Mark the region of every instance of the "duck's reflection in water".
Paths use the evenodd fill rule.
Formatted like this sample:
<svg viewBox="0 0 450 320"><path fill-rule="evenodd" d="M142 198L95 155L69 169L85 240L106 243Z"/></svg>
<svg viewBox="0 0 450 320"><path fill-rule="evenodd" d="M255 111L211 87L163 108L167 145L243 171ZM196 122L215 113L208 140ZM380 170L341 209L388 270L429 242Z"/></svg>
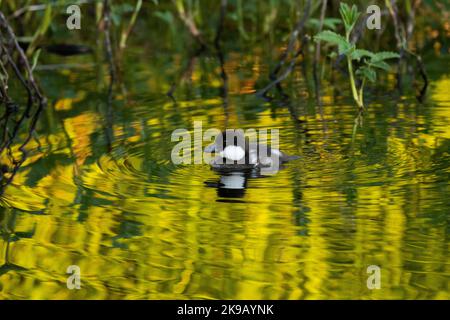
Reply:
<svg viewBox="0 0 450 320"><path fill-rule="evenodd" d="M219 197L224 198L240 198L244 197L247 186L248 177L248 173L240 172L229 172L221 175L219 181L217 185L217 193Z"/></svg>
<svg viewBox="0 0 450 320"><path fill-rule="evenodd" d="M247 168L243 169L229 168L218 168L213 166L212 170L219 174L219 180L213 181L206 181L205 184L208 187L212 187L217 189L217 194L219 198L217 201L222 202L235 202L229 199L235 199L244 198L249 179L253 179L266 178L271 176L267 174L262 174L260 170L257 168L252 167L251 169ZM270 174L274 174L277 172L269 173ZM278 169L281 170L282 166Z"/></svg>

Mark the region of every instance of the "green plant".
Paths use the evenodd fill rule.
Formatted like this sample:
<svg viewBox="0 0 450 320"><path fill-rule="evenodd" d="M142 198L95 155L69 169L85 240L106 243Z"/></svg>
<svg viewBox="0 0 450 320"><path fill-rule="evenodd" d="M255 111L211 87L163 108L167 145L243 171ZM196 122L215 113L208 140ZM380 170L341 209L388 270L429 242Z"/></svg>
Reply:
<svg viewBox="0 0 450 320"><path fill-rule="evenodd" d="M399 58L399 54L392 52L380 52L376 53L362 49L357 49L355 44L351 43L350 38L351 33L360 15L356 6L354 4L351 8L345 3L340 3L340 10L341 18L345 28L345 38L341 35L329 30L318 33L315 37L315 41L323 41L332 45L338 46L338 51L340 55L346 55L349 77L353 98L360 109L364 109L363 91L366 81L375 82L377 78L377 70L381 69L389 72L390 66L384 61L388 59ZM361 62L361 66L354 72L353 61ZM355 78L357 77L361 79L361 85L357 89Z"/></svg>

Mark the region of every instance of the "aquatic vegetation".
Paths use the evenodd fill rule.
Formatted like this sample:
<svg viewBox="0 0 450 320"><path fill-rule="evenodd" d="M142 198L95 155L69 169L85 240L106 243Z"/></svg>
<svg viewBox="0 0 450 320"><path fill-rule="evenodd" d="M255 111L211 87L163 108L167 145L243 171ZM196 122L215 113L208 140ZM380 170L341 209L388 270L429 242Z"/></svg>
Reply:
<svg viewBox="0 0 450 320"><path fill-rule="evenodd" d="M323 41L338 47L339 55L345 55L347 63L349 80L354 101L360 109L364 109L364 87L367 80L375 84L377 77L377 70L390 71L390 66L384 61L390 59L398 58L401 56L394 52L387 52L385 51L376 53L363 49L358 49L354 43L351 43L350 36L358 20L360 13L354 4L351 8L343 1L340 5L340 13L345 29L345 37L330 30L323 31L315 36L315 41ZM353 61L361 62L361 65L355 70ZM361 83L358 89L355 78L361 78Z"/></svg>

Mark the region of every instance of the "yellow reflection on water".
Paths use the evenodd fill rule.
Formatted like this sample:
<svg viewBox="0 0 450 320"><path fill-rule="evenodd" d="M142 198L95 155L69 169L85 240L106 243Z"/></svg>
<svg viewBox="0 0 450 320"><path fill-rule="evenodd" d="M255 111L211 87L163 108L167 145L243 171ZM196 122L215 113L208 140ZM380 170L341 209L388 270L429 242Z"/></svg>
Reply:
<svg viewBox="0 0 450 320"><path fill-rule="evenodd" d="M232 73L239 67L239 54L225 66L230 73L230 88L237 94L229 98L229 125L257 128L280 128L283 150L303 156L300 161L292 162L274 176L248 180L243 196L237 200L219 197L217 188L208 186L207 182L218 182L220 177L205 165L173 166L169 160L171 147L170 132L180 126L191 129L193 121L202 120L210 127L220 127L224 122L222 99L214 98L180 101L176 105L166 101L132 109L113 125L112 151L105 147L103 114L85 99L78 102L58 100L53 114L79 109L38 137L44 153L37 152L37 142L29 146L33 151L2 197L0 255L0 298L57 299L184 299L189 298L222 299L449 299L449 266L446 222L449 183L441 178L449 175L448 130L450 119L448 94L442 94L449 83L448 77L435 81L430 97L437 105L424 117L416 117L414 105L398 105L396 117L386 111L384 105L375 103L357 137L357 146L351 146L354 113L353 106L329 104L335 97L325 96L322 115L299 109L299 118L306 121L307 135L292 123L292 114L285 109L272 110L260 100L241 101L243 92L252 92L256 78L241 78ZM368 265L380 265L382 272L382 289L370 290L366 286ZM66 268L77 264L81 270L81 290L68 290ZM256 117L246 118L246 108L261 108ZM216 78L211 87L218 88L221 82ZM199 81L203 75L195 74L194 80ZM162 114L151 113L158 107Z"/></svg>

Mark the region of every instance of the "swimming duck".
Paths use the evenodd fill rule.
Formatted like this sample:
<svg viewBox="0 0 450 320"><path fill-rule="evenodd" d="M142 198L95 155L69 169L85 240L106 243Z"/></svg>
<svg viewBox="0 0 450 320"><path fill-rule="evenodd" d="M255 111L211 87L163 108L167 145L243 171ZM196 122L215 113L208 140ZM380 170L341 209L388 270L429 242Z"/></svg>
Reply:
<svg viewBox="0 0 450 320"><path fill-rule="evenodd" d="M210 153L214 152L217 156L210 163L213 168L226 170L228 169L233 171L237 169L243 170L252 169L260 167L270 167L276 163L280 164L300 158L297 156L290 156L276 149L261 143L250 143L248 137L245 137L243 130L228 129L217 136L214 142L206 147L204 151ZM267 156L261 156L260 151L262 149Z"/></svg>

